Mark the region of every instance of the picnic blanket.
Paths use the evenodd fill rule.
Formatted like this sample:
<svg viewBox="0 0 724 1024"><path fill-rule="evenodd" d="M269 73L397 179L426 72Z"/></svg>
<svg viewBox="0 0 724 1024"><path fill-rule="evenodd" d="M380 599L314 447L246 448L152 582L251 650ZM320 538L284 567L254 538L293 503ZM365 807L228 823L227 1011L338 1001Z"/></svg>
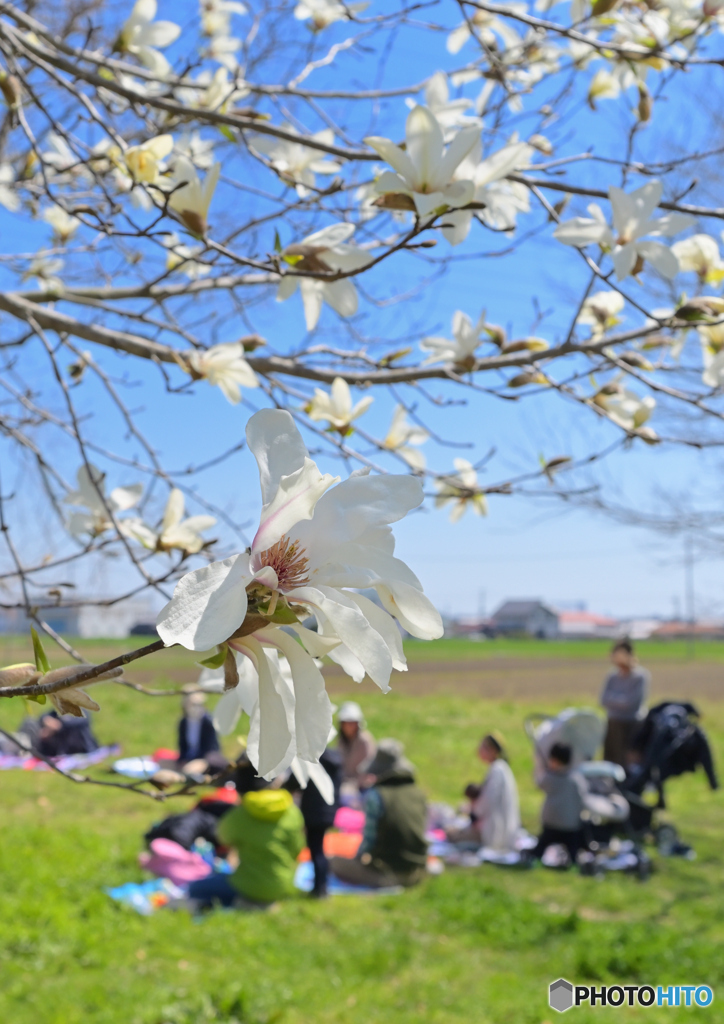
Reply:
<svg viewBox="0 0 724 1024"><path fill-rule="evenodd" d="M185 890L177 886L166 878L160 878L141 883L130 882L114 888L106 888L105 892L115 901L134 910L140 914L147 916L151 915L154 911L167 905L171 900L184 898Z"/></svg>
<svg viewBox="0 0 724 1024"><path fill-rule="evenodd" d="M99 763L109 757L118 755L121 750L120 745L101 746L96 750L89 753L66 755L50 759L61 771L70 771L82 769ZM0 755L0 770L20 769L30 771L52 771L50 765L30 754L21 755Z"/></svg>
<svg viewBox="0 0 724 1024"><path fill-rule="evenodd" d="M339 856L349 858L355 857L363 837L361 833L328 832L324 838L324 852L327 857ZM300 862L305 862L311 859L310 849L304 848L298 858Z"/></svg>
<svg viewBox="0 0 724 1024"><path fill-rule="evenodd" d="M341 881L330 873L328 881L328 891L330 895L395 895L404 891L403 886L392 886L381 888L373 888L351 885ZM303 892L310 892L314 885L314 867L310 860L299 863L296 870L294 883L296 888Z"/></svg>

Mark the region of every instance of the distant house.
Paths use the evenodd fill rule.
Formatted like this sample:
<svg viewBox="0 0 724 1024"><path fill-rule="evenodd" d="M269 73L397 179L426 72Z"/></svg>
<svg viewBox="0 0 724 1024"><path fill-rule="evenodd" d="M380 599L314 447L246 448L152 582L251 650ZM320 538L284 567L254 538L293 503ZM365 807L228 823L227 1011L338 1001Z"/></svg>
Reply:
<svg viewBox="0 0 724 1024"><path fill-rule="evenodd" d="M651 637L655 639L684 639L690 637L695 637L705 639L721 639L724 635L724 624L720 621L700 621L693 623L678 621L670 621L662 624L652 632Z"/></svg>
<svg viewBox="0 0 724 1024"><path fill-rule="evenodd" d="M505 601L492 617L491 621L496 633L501 634L522 634L542 638L553 638L559 636L559 616L557 612L539 599L523 599Z"/></svg>
<svg viewBox="0 0 724 1024"><path fill-rule="evenodd" d="M128 636L135 625L139 623L153 622L155 616L146 602L129 600L110 606L96 606L91 604L72 607L61 606L43 609L39 614L54 631L64 636L72 636L86 638L122 638ZM22 610L18 609L0 610L0 634L27 634L31 625Z"/></svg>
<svg viewBox="0 0 724 1024"><path fill-rule="evenodd" d="M574 610L566 611L559 611L559 636L569 638L613 638L623 634L619 621L613 618L582 610Z"/></svg>

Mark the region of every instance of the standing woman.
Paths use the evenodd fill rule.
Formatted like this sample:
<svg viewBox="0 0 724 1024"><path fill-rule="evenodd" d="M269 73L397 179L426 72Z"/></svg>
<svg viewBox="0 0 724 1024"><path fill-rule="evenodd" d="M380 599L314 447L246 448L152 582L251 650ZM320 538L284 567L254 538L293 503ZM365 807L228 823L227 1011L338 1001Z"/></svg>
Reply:
<svg viewBox="0 0 724 1024"><path fill-rule="evenodd" d="M601 704L607 713L608 719L607 731L604 746L604 759L618 764L626 768L633 736L641 719L645 716L645 702L648 694L650 675L647 670L639 666L631 640L625 639L616 643L612 649L611 659L615 669L607 678L601 696Z"/></svg>

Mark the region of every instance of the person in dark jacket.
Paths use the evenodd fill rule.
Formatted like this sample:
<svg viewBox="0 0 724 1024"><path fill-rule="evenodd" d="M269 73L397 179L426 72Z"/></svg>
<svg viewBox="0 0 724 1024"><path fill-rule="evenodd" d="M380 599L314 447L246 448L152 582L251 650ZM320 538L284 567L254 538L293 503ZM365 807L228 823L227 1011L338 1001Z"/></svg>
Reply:
<svg viewBox="0 0 724 1024"><path fill-rule="evenodd" d="M183 701L183 716L179 722L178 731L178 745L179 755L178 760L181 765L200 759L209 761L209 754L217 754L220 750L220 743L210 715L204 710L205 694L198 692L185 694Z"/></svg>
<svg viewBox="0 0 724 1024"><path fill-rule="evenodd" d="M90 720L85 713L80 717L69 715L59 715L55 710L41 716L34 743L39 753L46 757L55 757L87 753L97 750L99 745L92 731Z"/></svg>
<svg viewBox="0 0 724 1024"><path fill-rule="evenodd" d="M425 796L416 783L413 766L404 756L404 746L393 738L380 741L374 758L368 768L368 773L375 778L374 786L365 793L365 808L366 820L363 841L355 858L333 857L329 863L335 877L351 884L374 888L401 885L408 887L416 884L424 877L427 857L427 843L425 837L427 813Z"/></svg>
<svg viewBox="0 0 724 1024"><path fill-rule="evenodd" d="M319 762L331 780L334 798L332 804L327 802L311 777L308 782L306 788L301 791L300 808L304 820L307 842L314 868L314 886L311 893L312 897L321 898L326 897L329 868L329 863L324 850L324 838L327 831L334 823L335 816L340 804L340 789L343 777L343 758L339 750L334 747L327 747L320 757ZM295 791L299 789L299 781L292 775L285 788Z"/></svg>

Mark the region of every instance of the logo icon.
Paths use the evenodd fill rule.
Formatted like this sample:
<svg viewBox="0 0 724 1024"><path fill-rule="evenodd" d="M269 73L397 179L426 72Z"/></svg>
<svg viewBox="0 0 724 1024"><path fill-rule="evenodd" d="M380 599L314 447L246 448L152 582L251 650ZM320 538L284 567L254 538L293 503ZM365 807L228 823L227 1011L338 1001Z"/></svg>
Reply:
<svg viewBox="0 0 724 1024"><path fill-rule="evenodd" d="M571 1008L573 1004L573 985L565 979L561 978L549 985L549 1006L559 1012L563 1012Z"/></svg>

